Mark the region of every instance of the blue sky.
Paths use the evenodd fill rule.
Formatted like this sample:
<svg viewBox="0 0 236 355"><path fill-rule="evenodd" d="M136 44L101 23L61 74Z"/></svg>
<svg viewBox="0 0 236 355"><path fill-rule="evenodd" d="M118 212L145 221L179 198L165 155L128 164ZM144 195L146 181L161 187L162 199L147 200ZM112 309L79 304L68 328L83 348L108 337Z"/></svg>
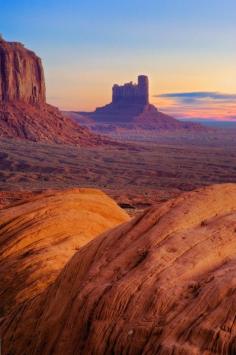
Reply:
<svg viewBox="0 0 236 355"><path fill-rule="evenodd" d="M62 108L71 109L90 109L108 102L111 98L111 87L113 83L134 80L139 73L148 74L150 78L152 101L161 108L166 108L170 114L176 105L182 103L177 100L173 103L174 98L156 96L171 93L216 92L227 94L236 94L236 48L235 44L236 32L236 0L121 0L117 1L99 0L69 0L65 1L45 0L32 1L27 0L1 1L0 31L7 40L19 40L42 57L46 73L48 101ZM177 115L185 115L185 112L180 110ZM204 102L204 117L206 107ZM230 109L232 114L232 104Z"/></svg>

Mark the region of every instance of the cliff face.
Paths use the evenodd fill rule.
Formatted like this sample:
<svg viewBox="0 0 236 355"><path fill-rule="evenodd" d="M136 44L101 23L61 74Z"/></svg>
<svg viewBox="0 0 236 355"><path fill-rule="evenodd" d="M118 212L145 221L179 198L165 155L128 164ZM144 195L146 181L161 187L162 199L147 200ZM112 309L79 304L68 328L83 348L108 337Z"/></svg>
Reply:
<svg viewBox="0 0 236 355"><path fill-rule="evenodd" d="M118 104L119 105L140 105L144 107L149 104L149 84L148 77L144 75L139 75L138 78L138 84L133 84L132 82L128 83L125 84L121 86L117 85L117 84L113 86L112 91L112 104L114 105Z"/></svg>
<svg viewBox="0 0 236 355"><path fill-rule="evenodd" d="M7 42L0 38L0 101L2 102L19 101L31 104L39 104L46 103L44 74L41 59L34 53L26 49L21 43L11 42Z"/></svg>
<svg viewBox="0 0 236 355"><path fill-rule="evenodd" d="M111 144L108 140L102 139L100 136L90 133L88 129L80 126L77 122L64 116L58 109L46 103L46 93L44 75L41 59L33 52L25 48L21 43L15 42L7 42L0 37L0 137L17 139L16 138L38 142L57 143L70 144L84 146Z"/></svg>

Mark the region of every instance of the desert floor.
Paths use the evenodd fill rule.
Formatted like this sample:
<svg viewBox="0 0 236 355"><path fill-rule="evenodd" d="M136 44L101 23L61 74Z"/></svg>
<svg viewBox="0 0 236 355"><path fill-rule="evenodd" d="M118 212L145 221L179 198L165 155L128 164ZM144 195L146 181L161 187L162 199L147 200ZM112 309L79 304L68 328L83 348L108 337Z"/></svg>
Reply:
<svg viewBox="0 0 236 355"><path fill-rule="evenodd" d="M157 204L177 195L184 191L192 190L198 187L217 183L236 182L236 144L221 144L217 146L205 144L194 144L190 142L182 143L178 142L134 144L129 147L119 148L79 148L71 146L52 145L2 139L0 139L0 204L5 205L28 197L43 190L54 189L61 189L71 187L97 187L111 195L119 204L130 212L145 208L152 204Z"/></svg>

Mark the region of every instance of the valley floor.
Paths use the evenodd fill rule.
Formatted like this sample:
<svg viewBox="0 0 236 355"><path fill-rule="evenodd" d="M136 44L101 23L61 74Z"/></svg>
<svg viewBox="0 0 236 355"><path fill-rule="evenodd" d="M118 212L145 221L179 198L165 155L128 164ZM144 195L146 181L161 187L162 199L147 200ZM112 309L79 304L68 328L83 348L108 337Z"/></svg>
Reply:
<svg viewBox="0 0 236 355"><path fill-rule="evenodd" d="M198 187L217 183L236 182L236 144L218 144L217 146L205 144L195 144L191 141L184 143L170 141L157 143L138 143L122 148L79 148L71 146L41 144L22 141L0 139L0 206L14 201L16 202L39 191L51 189L61 189L71 187L95 187L103 190L113 197L123 207L129 210L131 214L137 210L162 202L178 195L183 191L193 190Z"/></svg>

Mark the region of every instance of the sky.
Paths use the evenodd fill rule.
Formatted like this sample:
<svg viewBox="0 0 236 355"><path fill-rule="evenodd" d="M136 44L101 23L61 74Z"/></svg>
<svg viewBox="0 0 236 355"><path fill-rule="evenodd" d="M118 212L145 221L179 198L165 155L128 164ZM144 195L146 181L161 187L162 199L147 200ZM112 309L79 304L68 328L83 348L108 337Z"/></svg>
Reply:
<svg viewBox="0 0 236 355"><path fill-rule="evenodd" d="M42 58L45 71L48 102L66 110L90 111L111 101L111 88L114 83L123 84L124 82L135 81L139 74L149 75L150 87L150 101L161 110L178 118L191 118L236 120L236 1L232 0L100 0L0 0L0 31L6 40L23 42L25 46L33 50Z"/></svg>

